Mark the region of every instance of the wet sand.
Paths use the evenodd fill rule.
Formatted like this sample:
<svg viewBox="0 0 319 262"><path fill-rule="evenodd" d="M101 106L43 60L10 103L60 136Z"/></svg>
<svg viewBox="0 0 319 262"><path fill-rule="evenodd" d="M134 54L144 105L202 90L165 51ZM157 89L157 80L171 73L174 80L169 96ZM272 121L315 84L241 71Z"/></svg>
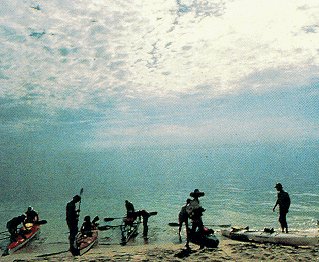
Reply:
<svg viewBox="0 0 319 262"><path fill-rule="evenodd" d="M10 261L22 262L23 261L113 261L193 261L197 262L202 261L319 261L319 246L309 247L300 247L280 246L268 244L259 244L235 241L228 239L220 238L221 241L219 247L215 249L209 249L207 248L201 249L196 245L190 244L190 250L185 249L183 244L175 244L171 243L165 244L150 244L138 246L119 246L97 245L84 255L78 257L74 257L68 252L63 252L59 254L42 254L48 256L39 257L41 254L33 253L26 253L22 251L5 257L1 257L0 260L5 262Z"/></svg>

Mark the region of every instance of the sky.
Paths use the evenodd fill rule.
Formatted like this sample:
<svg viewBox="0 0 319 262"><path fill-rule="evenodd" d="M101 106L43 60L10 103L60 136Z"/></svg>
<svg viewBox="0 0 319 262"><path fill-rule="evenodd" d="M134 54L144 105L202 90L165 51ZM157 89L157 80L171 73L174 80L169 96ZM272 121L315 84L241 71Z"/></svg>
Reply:
<svg viewBox="0 0 319 262"><path fill-rule="evenodd" d="M262 142L280 143L285 142L314 144L319 142L319 101L318 97L319 77L319 4L317 0L209 0L155 0L144 1L122 0L35 1L27 0L2 0L0 11L0 146L1 150L31 146L57 149L66 147L98 149L115 146L149 145L249 143Z"/></svg>

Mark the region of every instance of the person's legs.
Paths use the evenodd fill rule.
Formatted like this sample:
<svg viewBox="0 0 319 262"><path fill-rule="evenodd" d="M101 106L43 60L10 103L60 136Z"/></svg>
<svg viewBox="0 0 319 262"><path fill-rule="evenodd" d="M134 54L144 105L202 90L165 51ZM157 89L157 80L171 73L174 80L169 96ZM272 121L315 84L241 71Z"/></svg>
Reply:
<svg viewBox="0 0 319 262"><path fill-rule="evenodd" d="M285 230L287 234L288 232L288 227L287 223L286 216L287 213L282 211L280 211L279 220L281 226L282 232L285 232Z"/></svg>
<svg viewBox="0 0 319 262"><path fill-rule="evenodd" d="M179 221L179 225L178 232L180 238L181 236L181 235L182 223L183 223L180 219Z"/></svg>
<svg viewBox="0 0 319 262"><path fill-rule="evenodd" d="M76 245L76 236L78 232L78 227L75 225L70 225L69 228L70 232L69 239L70 251L74 256L79 255L79 251Z"/></svg>
<svg viewBox="0 0 319 262"><path fill-rule="evenodd" d="M15 241L16 241L17 233L17 229L13 228L8 228L8 232L10 233L10 241L11 243Z"/></svg>

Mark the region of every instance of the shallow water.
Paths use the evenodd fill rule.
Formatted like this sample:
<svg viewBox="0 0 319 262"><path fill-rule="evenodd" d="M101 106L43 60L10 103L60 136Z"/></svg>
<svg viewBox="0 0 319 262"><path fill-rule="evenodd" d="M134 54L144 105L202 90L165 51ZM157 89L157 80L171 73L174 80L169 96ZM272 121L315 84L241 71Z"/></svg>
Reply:
<svg viewBox="0 0 319 262"><path fill-rule="evenodd" d="M61 250L67 246L67 227L65 223L65 205L83 186L84 190L81 206L81 222L85 215L104 217L119 217L125 213L124 202L127 198L134 203L136 209L145 209L149 211L157 211L158 215L149 218L149 242L177 242L177 228L168 227L168 222L177 222L178 212L191 191L198 188L206 194L200 200L206 210L203 217L204 223L208 225L228 224L246 226L258 229L266 227L278 228L277 213L271 212L276 199L275 183L280 181L291 196L292 204L287 218L291 229L308 229L316 227L316 222L319 217L319 206L318 149L309 147L260 145L235 147L226 146L220 147L162 147L111 149L97 152L88 150L73 152L33 152L29 155L24 152L6 152L6 157L1 160L3 183L0 206L1 231L5 230L5 222L25 211L31 204L49 224L42 226L41 238L32 247L39 253L57 250ZM100 232L101 244L118 244L120 241L119 228ZM142 237L137 237L135 244L143 243ZM119 224L121 220L114 220L111 225ZM220 228L215 226L215 231Z"/></svg>

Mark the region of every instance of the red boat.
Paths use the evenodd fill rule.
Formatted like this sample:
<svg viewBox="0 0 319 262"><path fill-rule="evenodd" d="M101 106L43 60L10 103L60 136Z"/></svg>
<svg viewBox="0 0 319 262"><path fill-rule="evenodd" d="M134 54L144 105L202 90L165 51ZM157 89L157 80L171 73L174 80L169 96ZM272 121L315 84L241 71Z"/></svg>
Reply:
<svg viewBox="0 0 319 262"><path fill-rule="evenodd" d="M8 245L6 250L4 251L3 255L8 255L13 253L18 250L22 248L26 245L33 239L40 234L40 226L38 223L32 225L29 230L21 229L20 230L18 236L17 235L16 241L12 242Z"/></svg>

